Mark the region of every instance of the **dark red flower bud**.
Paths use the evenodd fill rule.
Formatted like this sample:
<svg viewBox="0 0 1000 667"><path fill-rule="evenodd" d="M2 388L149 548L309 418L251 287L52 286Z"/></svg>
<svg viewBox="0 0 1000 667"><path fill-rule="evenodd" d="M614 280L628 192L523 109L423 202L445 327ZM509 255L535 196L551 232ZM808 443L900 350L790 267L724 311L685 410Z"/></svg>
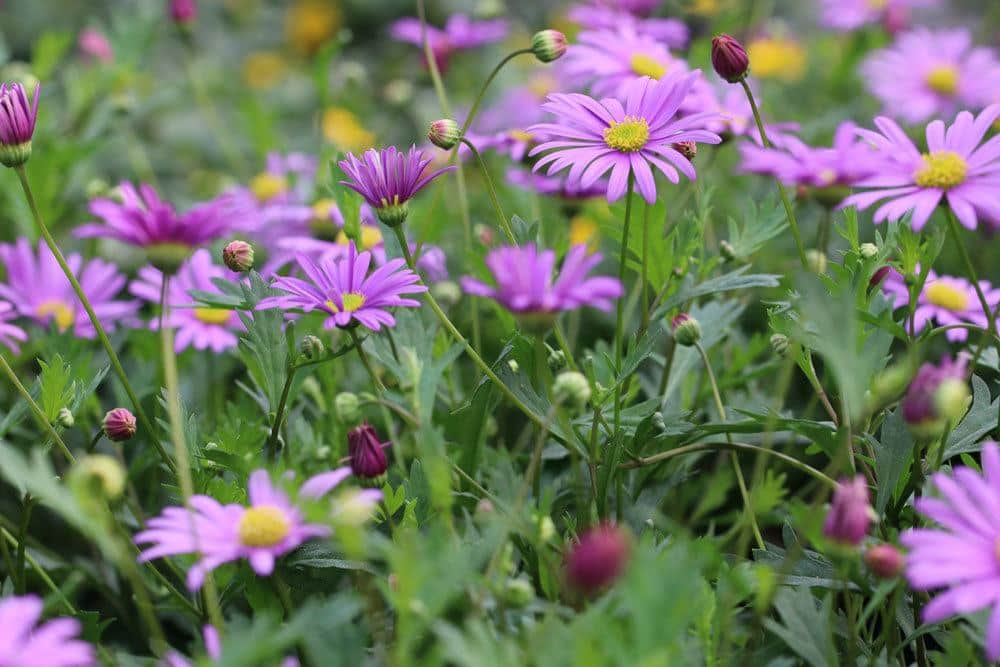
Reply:
<svg viewBox="0 0 1000 667"><path fill-rule="evenodd" d="M192 22L197 17L197 7L196 0L170 0L169 7L169 14L174 21L179 24L186 24Z"/></svg>
<svg viewBox="0 0 1000 667"><path fill-rule="evenodd" d="M712 43L711 58L713 67L720 77L731 83L737 83L745 79L749 72L749 59L746 51L740 42L728 34L721 34L713 38Z"/></svg>
<svg viewBox="0 0 1000 667"><path fill-rule="evenodd" d="M882 266L874 272L869 282L868 291L870 292L879 287L892 272L892 268L889 266Z"/></svg>
<svg viewBox="0 0 1000 667"><path fill-rule="evenodd" d="M348 451L352 472L365 483L380 487L389 465L383 447L374 428L367 421L348 433Z"/></svg>
<svg viewBox="0 0 1000 667"><path fill-rule="evenodd" d="M130 439L136 434L136 418L130 411L124 408L115 408L106 414L103 421L103 430L107 438L116 442L122 442Z"/></svg>
<svg viewBox="0 0 1000 667"><path fill-rule="evenodd" d="M592 528L580 536L579 542L572 546L565 559L565 572L568 583L578 590L586 594L598 593L612 584L623 572L628 562L631 546L628 533L614 524L606 523Z"/></svg>
<svg viewBox="0 0 1000 667"><path fill-rule="evenodd" d="M888 544L881 544L869 548L864 555L864 561L871 572L877 577L884 579L890 579L899 575L902 571L905 564L905 558L901 552L893 546Z"/></svg>

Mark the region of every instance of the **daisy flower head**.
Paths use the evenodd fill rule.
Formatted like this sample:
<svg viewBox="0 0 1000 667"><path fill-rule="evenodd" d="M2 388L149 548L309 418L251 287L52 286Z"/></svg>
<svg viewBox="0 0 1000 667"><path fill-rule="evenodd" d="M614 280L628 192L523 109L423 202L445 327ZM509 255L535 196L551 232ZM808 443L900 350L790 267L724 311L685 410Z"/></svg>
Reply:
<svg viewBox="0 0 1000 667"><path fill-rule="evenodd" d="M53 323L59 332L69 332L81 338L94 338L96 334L90 319L52 252L42 240L38 243L37 252L29 240L22 237L13 244L0 244L0 260L7 269L7 281L0 283L0 298L7 300L18 315L31 319L45 327ZM74 253L66 257L66 261L105 328L110 331L120 324L128 324L135 316L141 304L136 300L117 300L128 279L112 264L96 258L85 262L80 254Z"/></svg>
<svg viewBox="0 0 1000 667"><path fill-rule="evenodd" d="M26 332L15 324L11 324L10 320L14 319L17 315L15 308L9 303L4 301L0 301L0 344L4 345L16 354L20 350L17 341L25 342L28 337Z"/></svg>
<svg viewBox="0 0 1000 667"><path fill-rule="evenodd" d="M991 661L1000 660L1000 559L997 552L1000 540L1000 449L995 442L987 442L982 449L982 474L965 466L956 466L950 475L939 472L931 477L938 496L916 498L915 507L923 517L936 523L935 527L910 529L902 534L900 541L908 550L905 571L910 587L920 591L940 591L922 610L922 621L929 624L938 623L952 616L971 614L985 608L992 610L986 625L985 645L987 658Z"/></svg>
<svg viewBox="0 0 1000 667"><path fill-rule="evenodd" d="M899 220L908 212L912 213L911 224L914 230L921 230L943 199L964 227L975 230L980 216L995 227L1000 227L1000 199L997 194L1000 183L1000 137L995 136L983 143L983 138L1000 115L1000 103L988 107L976 117L966 111L960 112L949 127L939 120L932 121L926 128L927 152L921 152L895 122L885 117L877 117L874 122L880 131L858 130L859 135L873 146L880 166L878 173L857 183L857 187L868 190L848 197L841 205L865 209L880 201L885 200L874 213L874 222Z"/></svg>
<svg viewBox="0 0 1000 667"><path fill-rule="evenodd" d="M494 249L487 255L486 262L496 284L491 286L467 275L461 279L462 289L469 294L490 298L514 314L527 328L548 327L559 312L590 306L603 311L611 310L613 302L623 294L622 284L616 279L608 277L588 277L589 272L600 263L602 256L598 253L589 253L585 245L574 246L567 253L560 269L556 272L556 256L553 250L540 251L533 243L523 246L507 246Z"/></svg>
<svg viewBox="0 0 1000 667"><path fill-rule="evenodd" d="M564 58L563 71L571 79L588 85L595 96L622 96L627 86L636 80L647 77L657 80L672 72L687 72L687 65L683 60L672 55L662 42L650 36L640 34L627 27L614 30L588 31L579 34L575 43Z"/></svg>
<svg viewBox="0 0 1000 667"><path fill-rule="evenodd" d="M473 20L463 14L453 14L447 21L443 29L427 25L422 28L419 19L411 17L399 19L390 28L390 35L396 40L412 44L422 48L423 44L424 30L439 71L443 72L447 70L452 54L459 51L468 50L484 45L501 41L508 35L508 22L502 19L495 19L480 21Z"/></svg>
<svg viewBox="0 0 1000 667"><path fill-rule="evenodd" d="M690 31L683 21L671 18L647 18L659 1L643 3L612 2L596 0L591 2L573 6L569 11L568 18L587 30L612 30L620 28L626 28L638 34L658 40L668 47L678 49L685 48L689 43Z"/></svg>
<svg viewBox="0 0 1000 667"><path fill-rule="evenodd" d="M33 665L40 667L96 667L99 663L90 644L78 638L81 632L81 626L78 620L67 618L59 618L40 623L43 610L43 600L33 595L9 597L0 601L0 658L3 664L13 667Z"/></svg>
<svg viewBox="0 0 1000 667"><path fill-rule="evenodd" d="M375 211L380 221L391 227L397 226L405 221L408 213L408 201L431 181L446 172L453 170L454 166L434 170L428 169L432 159L424 156L421 150L412 145L406 154L392 146L381 150L371 149L365 152L360 159L351 153L338 164L349 179L340 183L358 192Z"/></svg>
<svg viewBox="0 0 1000 667"><path fill-rule="evenodd" d="M231 229L233 221L232 209L225 196L194 206L181 215L169 202L161 199L153 187L142 183L138 188L125 181L118 187L119 199L98 198L90 203L90 212L102 221L82 225L75 231L78 237L101 237L110 238L145 249L152 264L169 273L175 271L195 247L215 240Z"/></svg>
<svg viewBox="0 0 1000 667"><path fill-rule="evenodd" d="M32 140L37 118L39 100L40 86L36 85L30 103L23 84L14 83L0 83L0 163L8 167L18 167L24 164L30 157L32 149Z"/></svg>
<svg viewBox="0 0 1000 667"><path fill-rule="evenodd" d="M397 258L387 262L370 274L368 270L373 260L371 251L358 252L352 241L343 255L337 258L328 257L316 262L303 253L297 256L297 264L308 280L291 277L277 277L272 286L287 294L266 298L257 305L259 309L281 308L286 309L298 309L304 311L321 310L329 315L325 322L325 328L346 328L360 324L373 331L379 331L383 325L390 327L395 326L395 319L388 309L396 307L418 307L419 302L404 296L428 291L417 274L404 267L404 260Z"/></svg>
<svg viewBox="0 0 1000 667"><path fill-rule="evenodd" d="M821 0L821 24L837 31L852 31L871 24L880 23L891 33L895 32L903 25L908 22L911 9L930 6L938 4L938 0Z"/></svg>
<svg viewBox="0 0 1000 667"><path fill-rule="evenodd" d="M244 328L236 310L196 306L196 299L189 293L193 290L219 294L220 290L212 281L216 279L229 279L230 275L224 267L214 264L209 249L200 249L193 254L170 279L168 286L169 319L166 324L176 330L175 351L179 353L191 347L197 350L210 350L217 354L235 347L238 343L237 333ZM138 274L138 278L130 284L130 293L150 303L159 304L164 273L153 267L143 267ZM149 327L156 328L159 324L159 318L153 318Z"/></svg>
<svg viewBox="0 0 1000 667"><path fill-rule="evenodd" d="M924 28L917 28L899 37L890 47L873 52L862 65L861 70L870 92L882 102L886 113L909 123L919 123L933 118L948 116L960 110L979 110L994 101L995 92L1000 86L1000 64L993 49L973 46L971 32L963 28L935 31Z"/></svg>
<svg viewBox="0 0 1000 667"><path fill-rule="evenodd" d="M963 277L940 276L931 270L919 295L914 313L914 329L917 333L934 323L940 326L969 324L986 329L988 325L988 316L984 312L974 286ZM909 288L902 274L892 268L882 285L883 292L892 297L894 309L904 308L909 305ZM1000 289L995 289L983 279L979 284L992 310L1000 303ZM944 333L949 341L960 342L968 339L968 328L952 328Z"/></svg>
<svg viewBox="0 0 1000 667"><path fill-rule="evenodd" d="M259 576L269 576L273 571L276 559L311 539L328 536L331 529L323 525L306 523L302 512L283 490L273 484L266 470L257 470L250 475L248 483L248 505L222 504L213 498L203 495L191 496L190 510L183 507L168 507L157 517L150 519L145 530L135 535L134 541L144 549L138 560L144 562L168 556L196 554L199 558L188 572L187 583L191 590L199 589L208 573L226 563L245 559ZM350 475L350 468L345 467L318 475L304 482L297 493L301 499L320 499ZM360 491L362 501L372 506L381 496L381 492L374 491Z"/></svg>
<svg viewBox="0 0 1000 667"><path fill-rule="evenodd" d="M557 117L555 122L531 126L527 131L545 133L550 139L531 151L532 156L545 153L535 164L535 171L547 167L551 176L569 167L567 182L574 187L588 188L610 171L606 196L609 202L617 201L625 194L632 179L643 198L651 204L656 201L656 185L652 167L660 171L673 183L679 183L678 170L693 180L696 174L691 161L671 146L682 142L721 143L721 137L701 127L719 118L716 112L694 113L678 119L677 112L700 71L687 73L674 72L657 81L646 77L630 82L619 96L596 100L583 94L553 94L543 107Z"/></svg>

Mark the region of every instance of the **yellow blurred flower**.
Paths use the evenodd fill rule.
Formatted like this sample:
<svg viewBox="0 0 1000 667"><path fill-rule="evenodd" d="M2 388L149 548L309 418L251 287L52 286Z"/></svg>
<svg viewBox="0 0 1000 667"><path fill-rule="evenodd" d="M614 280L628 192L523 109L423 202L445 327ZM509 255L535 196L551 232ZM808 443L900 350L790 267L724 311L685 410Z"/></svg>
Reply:
<svg viewBox="0 0 1000 667"><path fill-rule="evenodd" d="M263 51L250 54L243 61L243 74L245 82L253 89L262 90L268 89L280 82L288 68L286 60L280 53L268 51Z"/></svg>
<svg viewBox="0 0 1000 667"><path fill-rule="evenodd" d="M357 153L372 147L375 142L375 135L364 127L356 116L350 110L340 107L330 107L324 111L322 119L322 130L326 139L340 150Z"/></svg>
<svg viewBox="0 0 1000 667"><path fill-rule="evenodd" d="M587 245L590 250L596 250L599 239L599 229L597 224L589 218L581 215L577 215L572 218L570 222L569 233L569 240L570 246L583 245Z"/></svg>
<svg viewBox="0 0 1000 667"><path fill-rule="evenodd" d="M690 4L686 7L687 11L693 14L704 17L712 17L718 15L721 11L724 3L719 0L691 0Z"/></svg>
<svg viewBox="0 0 1000 667"><path fill-rule="evenodd" d="M285 30L287 39L291 46L301 53L308 55L315 53L341 26L341 12L335 2L319 0L297 0L289 10L286 16Z"/></svg>
<svg viewBox="0 0 1000 667"><path fill-rule="evenodd" d="M792 40L784 38L768 38L757 38L748 45L751 74L761 78L776 78L787 81L799 81L805 73L807 61L807 52L800 44Z"/></svg>
<svg viewBox="0 0 1000 667"><path fill-rule="evenodd" d="M281 176L264 172L258 175L253 178L250 183L250 189L259 201L264 202L268 201L286 192L288 188L287 180Z"/></svg>
<svg viewBox="0 0 1000 667"><path fill-rule="evenodd" d="M368 250L382 243L382 234L379 228L375 226L362 224L360 228L360 245L362 250ZM337 243L341 245L348 245L349 239L343 231L340 231L337 237Z"/></svg>

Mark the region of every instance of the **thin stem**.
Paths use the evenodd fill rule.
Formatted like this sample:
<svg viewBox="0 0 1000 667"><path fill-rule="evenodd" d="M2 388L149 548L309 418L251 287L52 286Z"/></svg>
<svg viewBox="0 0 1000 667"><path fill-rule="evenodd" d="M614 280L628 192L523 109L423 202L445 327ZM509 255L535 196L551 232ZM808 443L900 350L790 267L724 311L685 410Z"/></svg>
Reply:
<svg viewBox="0 0 1000 667"><path fill-rule="evenodd" d="M101 343L107 353L112 366L132 404L134 411L161 458L171 470L175 470L175 465L157 438L155 429L145 412L137 395L130 383L123 367L103 327L90 302L43 220L39 212L23 166L15 169L36 224L42 236L71 285L81 304L84 308Z"/></svg>
<svg viewBox="0 0 1000 667"><path fill-rule="evenodd" d="M280 396L279 401L271 431L265 447L266 454L270 460L275 460L277 453L277 443L291 387L298 368L294 363L288 366L286 379Z"/></svg>
<svg viewBox="0 0 1000 667"><path fill-rule="evenodd" d="M742 498L758 547L764 550L765 546L755 515L750 497L738 458L734 450L731 454L731 460ZM707 354L700 342L696 342L695 346L701 356L710 384L715 404L720 420L724 423L728 420L716 379ZM732 442L732 434L727 431L726 436L728 442Z"/></svg>
<svg viewBox="0 0 1000 667"><path fill-rule="evenodd" d="M17 575L14 579L17 594L22 595L25 593L25 544L33 507L34 501L30 494L26 493L24 497L24 507L19 528L18 543L16 554L16 561Z"/></svg>
<svg viewBox="0 0 1000 667"><path fill-rule="evenodd" d="M512 244L516 245L516 239L510 227L498 198L493 182L491 178L486 164L481 154L474 145L464 137L459 140L469 147L477 160L483 174L489 196L497 215L500 226Z"/></svg>
<svg viewBox="0 0 1000 667"><path fill-rule="evenodd" d="M780 181L775 179L781 200L795 241L802 266L808 269L808 264L800 232L788 195ZM753 94L745 79L740 82L750 103L754 118L762 141L765 147L771 149L772 145L766 134L759 110Z"/></svg>
<svg viewBox="0 0 1000 667"><path fill-rule="evenodd" d="M67 461L71 463L75 462L75 457L60 436L25 386L21 382L2 354L0 354L0 366L19 394L25 401L39 425L55 443Z"/></svg>
<svg viewBox="0 0 1000 667"><path fill-rule="evenodd" d="M619 258L619 268L618 279L623 286L624 282L630 229L632 196L634 188L634 176L630 171L626 193L626 204L623 226L621 246ZM616 309L616 323L614 343L615 374L620 371L623 356L624 336L624 315L625 297L624 295L617 300ZM617 384L614 396L614 420L616 433L620 424L621 400L621 383Z"/></svg>
<svg viewBox="0 0 1000 667"><path fill-rule="evenodd" d="M648 328L650 320L650 304L647 293L648 285L648 256L649 234L649 213L650 205L646 201L644 205L643 218L641 268L641 286L640 297L642 304L642 311L641 332L645 332Z"/></svg>
<svg viewBox="0 0 1000 667"><path fill-rule="evenodd" d="M462 136L464 136L470 128L485 96L487 90L493 81L505 65L510 61L520 55L529 54L533 53L530 48L525 48L514 51L506 56L496 65L487 78L476 97L464 122L462 128Z"/></svg>
<svg viewBox="0 0 1000 667"><path fill-rule="evenodd" d="M997 335L997 327L996 320L989 317L992 310L980 285L977 274L962 238L958 221L951 209L946 209L949 227L963 263L968 277L974 288L983 310L984 316L988 319L987 326L989 332Z"/></svg>

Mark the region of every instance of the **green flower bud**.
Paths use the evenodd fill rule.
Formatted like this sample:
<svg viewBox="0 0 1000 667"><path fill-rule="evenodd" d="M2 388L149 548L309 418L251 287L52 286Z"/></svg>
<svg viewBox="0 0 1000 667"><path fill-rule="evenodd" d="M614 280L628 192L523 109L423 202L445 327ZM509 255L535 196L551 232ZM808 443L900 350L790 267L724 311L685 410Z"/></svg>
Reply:
<svg viewBox="0 0 1000 667"><path fill-rule="evenodd" d="M359 422L361 418L359 397L355 394L350 392L342 392L337 394L334 400L334 405L336 414L340 421L349 425L353 425Z"/></svg>
<svg viewBox="0 0 1000 667"><path fill-rule="evenodd" d="M591 399L591 388L587 379L583 374L575 371L566 371L559 374L555 379L553 386L553 393L557 401L573 407L580 410Z"/></svg>
<svg viewBox="0 0 1000 667"><path fill-rule="evenodd" d="M680 313L671 320L671 325L674 337L677 344L686 347L695 345L701 338L702 333L699 321L686 313Z"/></svg>

